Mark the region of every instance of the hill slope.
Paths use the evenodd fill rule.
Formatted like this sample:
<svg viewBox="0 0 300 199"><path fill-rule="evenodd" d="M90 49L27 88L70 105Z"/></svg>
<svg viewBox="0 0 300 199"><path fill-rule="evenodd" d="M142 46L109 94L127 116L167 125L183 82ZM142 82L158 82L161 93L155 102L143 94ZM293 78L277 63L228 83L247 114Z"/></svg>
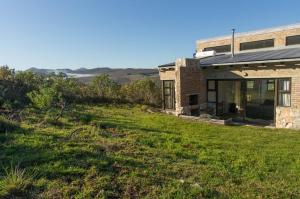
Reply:
<svg viewBox="0 0 300 199"><path fill-rule="evenodd" d="M21 188L40 197L31 196L27 198L299 198L300 176L300 134L295 131L287 130L241 127L223 126L183 120L177 117L156 113L148 113L141 111L140 107L119 106L115 105L78 106L74 112L64 116L59 126L50 125L43 127L38 125L40 116L35 113L28 114L27 120L22 124L23 132L18 131L10 133L0 132L0 184L4 190L12 190L12 179L4 170L18 164L21 169L26 169L26 174L19 180L26 183ZM0 190L0 197L7 194ZM85 119L90 117L92 121Z"/></svg>
<svg viewBox="0 0 300 199"><path fill-rule="evenodd" d="M27 70L39 74L44 74L57 73L61 72L66 74L71 77L75 77L84 82L90 82L93 77L97 75L103 74L107 74L115 81L122 84L122 83L126 83L135 80L146 78L151 78L157 80L158 78L158 70L156 69L146 69L130 68L126 68L122 69L122 68L117 69L109 68L96 68L90 69L82 68L74 70L68 69L58 69L54 70L48 69L31 68Z"/></svg>

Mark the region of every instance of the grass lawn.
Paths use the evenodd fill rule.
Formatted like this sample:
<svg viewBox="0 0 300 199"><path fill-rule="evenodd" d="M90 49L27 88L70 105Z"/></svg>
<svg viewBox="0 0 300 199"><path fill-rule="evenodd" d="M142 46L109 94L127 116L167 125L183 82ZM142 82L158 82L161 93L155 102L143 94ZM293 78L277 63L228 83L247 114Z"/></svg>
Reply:
<svg viewBox="0 0 300 199"><path fill-rule="evenodd" d="M104 105L94 106L81 105L76 107L76 112L66 115L61 121L60 125L48 125L44 127L38 127L37 122L38 114L27 114L28 118L21 126L22 130L17 130L12 133L0 133L0 197L6 197L17 196L39 198L300 198L300 132L289 130L280 130L246 127L222 126L183 120L176 117L157 113L145 113L138 107Z"/></svg>

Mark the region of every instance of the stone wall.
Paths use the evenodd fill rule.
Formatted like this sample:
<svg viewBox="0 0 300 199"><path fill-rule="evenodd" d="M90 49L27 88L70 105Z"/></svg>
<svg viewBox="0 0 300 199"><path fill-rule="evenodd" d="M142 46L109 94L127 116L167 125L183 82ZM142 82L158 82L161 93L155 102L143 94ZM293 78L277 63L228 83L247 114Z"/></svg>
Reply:
<svg viewBox="0 0 300 199"><path fill-rule="evenodd" d="M276 107L276 127L279 128L290 128L299 129L300 127L300 108L296 106L297 107L293 106L293 108L289 107Z"/></svg>
<svg viewBox="0 0 300 199"><path fill-rule="evenodd" d="M174 68L164 69L160 69L159 72L160 80L174 80L176 79L175 72L175 66Z"/></svg>
<svg viewBox="0 0 300 199"><path fill-rule="evenodd" d="M276 127L279 128L295 128L299 129L300 127L300 77L295 77L295 74L291 75L292 76L291 82L292 86L291 91L291 107L276 107Z"/></svg>

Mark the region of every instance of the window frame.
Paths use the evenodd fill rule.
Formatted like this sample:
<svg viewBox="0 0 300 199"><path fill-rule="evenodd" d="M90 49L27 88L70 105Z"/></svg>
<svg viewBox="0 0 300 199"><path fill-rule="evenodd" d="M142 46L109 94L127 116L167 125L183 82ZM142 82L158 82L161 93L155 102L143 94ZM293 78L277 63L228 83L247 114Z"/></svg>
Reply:
<svg viewBox="0 0 300 199"><path fill-rule="evenodd" d="M162 81L163 87L162 91L163 99L163 108L166 110L174 110L175 108L175 81L173 80L164 80ZM168 105L171 105L167 107L166 104L166 97L170 97L171 99L171 104ZM168 90L169 94L166 94L168 93L164 91L167 90ZM169 86L166 86L166 83L169 83Z"/></svg>
<svg viewBox="0 0 300 199"><path fill-rule="evenodd" d="M286 46L300 45L300 35L290 35L292 36L288 36L285 38ZM299 38L299 43L297 43L289 44L289 43L288 39L292 39L293 38Z"/></svg>
<svg viewBox="0 0 300 199"><path fill-rule="evenodd" d="M213 50L217 52L215 53L227 53L231 52L231 47L232 49L231 44L229 44L227 45L213 46L209 47L205 47L203 50L204 52L208 51L212 51ZM229 47L229 50L223 51L219 51L216 49L221 48L226 48Z"/></svg>
<svg viewBox="0 0 300 199"><path fill-rule="evenodd" d="M252 50L259 49L267 48L271 48L275 46L275 40L273 37L272 39L256 40L257 41L244 42L240 43L239 48L240 46L240 51ZM251 44L256 44L260 42L266 42L268 41L272 41L272 45L270 46L269 46L254 48L249 47L245 49L244 50L242 46L244 45Z"/></svg>
<svg viewBox="0 0 300 199"><path fill-rule="evenodd" d="M292 101L292 82L291 78L281 78L277 79L277 106L280 107L291 107L292 103L291 105ZM290 105L286 105L280 104L280 95L282 94L288 94L290 95L289 104ZM280 90L280 81L283 80L289 81L289 90Z"/></svg>
<svg viewBox="0 0 300 199"><path fill-rule="evenodd" d="M267 91L275 91L275 80L273 79L268 79L267 82ZM269 86L272 85L272 87Z"/></svg>

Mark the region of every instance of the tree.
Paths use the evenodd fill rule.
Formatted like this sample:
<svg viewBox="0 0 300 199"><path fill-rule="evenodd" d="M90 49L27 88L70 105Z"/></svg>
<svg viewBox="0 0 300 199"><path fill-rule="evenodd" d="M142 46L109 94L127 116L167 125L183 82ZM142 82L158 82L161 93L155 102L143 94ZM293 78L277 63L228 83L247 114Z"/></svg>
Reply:
<svg viewBox="0 0 300 199"><path fill-rule="evenodd" d="M123 97L127 100L133 103L140 103L159 106L161 101L160 87L152 80L150 79L141 79L143 80L138 80L130 83L123 86L121 90Z"/></svg>
<svg viewBox="0 0 300 199"><path fill-rule="evenodd" d="M23 108L25 106L29 103L29 99L28 99L26 94L31 91L37 88L36 84L37 85L41 85L42 78L35 74L30 72L17 72L17 73L13 70L8 68L7 66L2 66L4 67L0 67L0 104L1 108L8 109L10 110Z"/></svg>
<svg viewBox="0 0 300 199"><path fill-rule="evenodd" d="M9 67L7 66L1 66L0 69L0 80L13 81L15 76L15 71L13 69L9 69Z"/></svg>
<svg viewBox="0 0 300 199"><path fill-rule="evenodd" d="M109 78L109 75L105 74L101 74L103 75L96 76L93 80L91 86L92 89L96 95L98 97L103 100L104 99L116 99L120 96L119 95L120 86L115 82Z"/></svg>

